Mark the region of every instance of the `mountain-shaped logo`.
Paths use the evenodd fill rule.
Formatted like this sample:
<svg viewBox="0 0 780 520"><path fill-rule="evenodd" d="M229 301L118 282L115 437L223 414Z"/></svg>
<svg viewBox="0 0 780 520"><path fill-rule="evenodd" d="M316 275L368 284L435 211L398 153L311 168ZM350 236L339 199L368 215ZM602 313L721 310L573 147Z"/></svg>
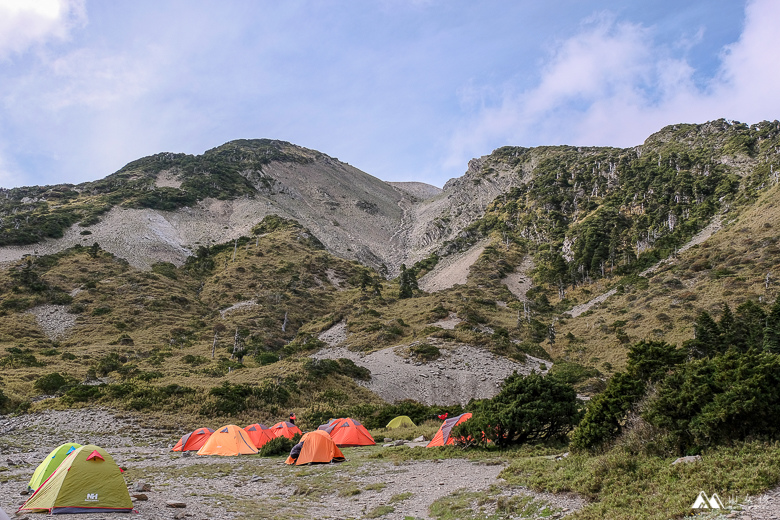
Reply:
<svg viewBox="0 0 780 520"><path fill-rule="evenodd" d="M706 494L702 491L698 494L697 498L690 508L695 509L723 509L725 508L721 500L715 492L710 499Z"/></svg>

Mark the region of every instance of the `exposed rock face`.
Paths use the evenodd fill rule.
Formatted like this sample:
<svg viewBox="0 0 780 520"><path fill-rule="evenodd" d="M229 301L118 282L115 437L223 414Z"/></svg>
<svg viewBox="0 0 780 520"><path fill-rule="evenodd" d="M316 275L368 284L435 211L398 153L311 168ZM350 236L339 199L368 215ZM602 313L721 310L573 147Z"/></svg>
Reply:
<svg viewBox="0 0 780 520"><path fill-rule="evenodd" d="M96 223L85 228L75 225L66 230L62 238L50 239L28 246L9 246L0 248L0 263L17 260L28 254L52 254L77 244L88 246L96 242L105 250L125 259L133 266L148 269L154 263L163 261L181 265L199 246L226 242L251 233L252 227L271 214L296 220L312 232L329 251L344 258L357 260L391 276L396 275L402 263L410 264L439 250L443 243L458 236L462 229L484 213L485 207L498 195L520 181L514 170L493 161L488 157L472 160L465 176L448 182L444 190L419 182L386 183L336 159L312 150L285 144L286 159L270 161L259 166L255 163L240 170L240 175L253 186L255 193L230 199L206 198L190 206L171 211L152 209L137 209L115 206ZM155 175L152 184L157 188L181 188L186 180L178 167L171 167ZM230 149L229 144L214 150Z"/></svg>
<svg viewBox="0 0 780 520"><path fill-rule="evenodd" d="M458 237L469 224L483 216L487 205L497 197L511 188L527 181L531 170L523 166L519 170L503 162L497 161L491 156L487 156L471 160L467 171L463 176L449 181L445 184L442 193L430 199L425 200L411 208L407 221L407 263L412 264L435 252L440 252L443 244Z"/></svg>
<svg viewBox="0 0 780 520"><path fill-rule="evenodd" d="M428 199L440 194L443 190L440 188L425 183L417 182L389 182L389 184L400 190L405 192L421 200Z"/></svg>

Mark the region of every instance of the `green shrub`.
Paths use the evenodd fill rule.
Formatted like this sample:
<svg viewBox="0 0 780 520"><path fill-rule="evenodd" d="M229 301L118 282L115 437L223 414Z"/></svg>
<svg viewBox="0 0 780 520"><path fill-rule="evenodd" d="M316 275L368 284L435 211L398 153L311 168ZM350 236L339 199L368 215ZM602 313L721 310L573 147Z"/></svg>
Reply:
<svg viewBox="0 0 780 520"><path fill-rule="evenodd" d="M279 355L271 352L259 352L255 357L255 361L262 366L269 365L275 363L279 361Z"/></svg>
<svg viewBox="0 0 780 520"><path fill-rule="evenodd" d="M87 402L99 399L103 394L103 387L106 385L85 385L81 384L72 387L65 393L64 400L66 403L71 402Z"/></svg>
<svg viewBox="0 0 780 520"><path fill-rule="evenodd" d="M127 359L118 355L119 354L111 352L98 360L97 364L93 367L97 376L106 376L111 372L119 370Z"/></svg>
<svg viewBox="0 0 780 520"><path fill-rule="evenodd" d="M38 378L34 384L34 388L46 394L56 394L69 385L72 384L72 379L64 377L60 373L54 372L56 373L51 373Z"/></svg>
<svg viewBox="0 0 780 520"><path fill-rule="evenodd" d="M40 367L45 366L45 363L38 361L29 348L23 350L16 347L12 347L7 350L8 354L0 359L0 367L14 368L29 367Z"/></svg>
<svg viewBox="0 0 780 520"><path fill-rule="evenodd" d="M164 374L158 371L143 371L145 372L140 372L134 376L136 379L147 382L152 380L164 378Z"/></svg>
<svg viewBox="0 0 780 520"><path fill-rule="evenodd" d="M259 453L261 456L266 457L284 455L288 455L292 449L294 445L300 442L300 435L296 434L293 439L289 439L283 436L277 437L267 442L260 448Z"/></svg>
<svg viewBox="0 0 780 520"><path fill-rule="evenodd" d="M577 363L569 362L562 360L555 362L549 372L549 375L553 376L566 383L572 385L579 383L593 377L598 377L600 374L597 369L590 367L586 367Z"/></svg>
<svg viewBox="0 0 780 520"><path fill-rule="evenodd" d="M195 366L208 363L208 359L202 356L196 356L188 354L182 357L182 362Z"/></svg>
<svg viewBox="0 0 780 520"><path fill-rule="evenodd" d="M357 379L366 380L370 379L370 371L363 367L358 366L352 361L346 358L341 358L337 360L325 359L308 359L304 365L305 370L308 372L310 379L315 380L321 379L331 375L340 374Z"/></svg>
<svg viewBox="0 0 780 520"><path fill-rule="evenodd" d="M11 399L5 395L1 388L0 391L0 414L4 414L9 412L9 406L11 402Z"/></svg>
<svg viewBox="0 0 780 520"><path fill-rule="evenodd" d="M584 418L575 431L572 440L574 449L593 449L618 436L624 429L627 414L632 411L643 396L649 383L655 383L663 379L670 370L682 363L686 356L684 351L664 342L658 341L642 341L635 344L629 349L626 373L618 372L610 379L604 392L595 396L588 404Z"/></svg>
<svg viewBox="0 0 780 520"><path fill-rule="evenodd" d="M563 438L569 433L580 420L580 413L575 390L571 386L554 377L549 377L533 372L525 377L516 373L508 377L503 383L500 391L494 398L471 403L472 418L453 429L451 434L458 438L467 438L478 443L492 442L500 448L532 442Z"/></svg>
<svg viewBox="0 0 780 520"><path fill-rule="evenodd" d="M169 262L158 262L153 264L152 264L151 268L153 272L174 280L178 279L177 269L175 265Z"/></svg>
<svg viewBox="0 0 780 520"><path fill-rule="evenodd" d="M422 343L411 346L409 349L410 354L420 361L432 361L437 359L440 357L441 353L440 349L434 345L426 343Z"/></svg>
<svg viewBox="0 0 780 520"><path fill-rule="evenodd" d="M105 315L111 313L112 309L109 307L97 307L92 311L91 315L94 316L100 316Z"/></svg>
<svg viewBox="0 0 780 520"><path fill-rule="evenodd" d="M668 432L680 453L698 452L704 446L761 437L780 438L780 398L777 393L780 386L780 356L769 353L740 353L734 348L722 355L694 361L684 364L676 371L664 379L658 388L656 397L651 399L643 416L651 424Z"/></svg>

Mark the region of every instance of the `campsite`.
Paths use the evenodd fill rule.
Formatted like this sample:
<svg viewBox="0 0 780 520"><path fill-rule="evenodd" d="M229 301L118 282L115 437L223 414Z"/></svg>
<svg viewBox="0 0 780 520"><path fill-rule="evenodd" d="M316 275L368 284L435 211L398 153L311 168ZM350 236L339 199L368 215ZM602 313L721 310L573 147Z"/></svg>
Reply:
<svg viewBox="0 0 780 520"><path fill-rule="evenodd" d="M133 506L140 515L131 518L231 520L235 518L266 519L297 517L342 519L353 518L561 518L581 510L587 503L581 495L563 490L556 493L541 492L519 484L512 471L519 461L526 461L530 470L548 470L576 457L538 446L519 452L464 450L457 447L424 448L428 441L389 446L380 445L342 448L346 461L335 464L287 466L284 456L264 457L257 455L223 456L197 456L193 452L172 452L181 428L156 418L104 409L51 410L1 419L0 423L0 508L12 515L30 495L22 495L35 468L63 438L103 446L123 471L127 489L134 498ZM760 495L741 506L747 517L757 520L776 517L780 491L776 489ZM713 478L744 479L754 470L738 468L739 454L725 451ZM72 518L129 518L120 513L103 513ZM587 479L599 478L596 473L588 473ZM37 518L29 513L16 518ZM758 472L772 472L768 466Z"/></svg>
<svg viewBox="0 0 780 520"><path fill-rule="evenodd" d="M467 500L461 494L468 481L468 494L486 492L496 500L514 497L522 501L526 509L555 515L579 509L584 501L574 495L538 493L504 484L497 477L506 464L506 458L480 455L451 458L452 453L425 449L422 441L415 446L342 448L347 461L337 464L291 467L284 464L284 457L260 457L256 455L227 457L199 456L170 451L176 441L170 427L153 426L148 418L99 410L46 411L0 421L0 433L4 440L0 477L0 507L12 515L27 496L20 495L38 463L49 454L48 446L66 437L103 446L122 468L131 495L145 495L147 499L132 502L141 518L170 519L182 511L192 519L281 518L292 513L311 518L370 518L390 514L387 518L430 518L429 507L438 500L444 508L452 500ZM183 509L165 507L171 501L186 503ZM411 449L418 452L419 460L406 458ZM136 492L144 483L151 489ZM119 513L108 515L115 518L126 518Z"/></svg>

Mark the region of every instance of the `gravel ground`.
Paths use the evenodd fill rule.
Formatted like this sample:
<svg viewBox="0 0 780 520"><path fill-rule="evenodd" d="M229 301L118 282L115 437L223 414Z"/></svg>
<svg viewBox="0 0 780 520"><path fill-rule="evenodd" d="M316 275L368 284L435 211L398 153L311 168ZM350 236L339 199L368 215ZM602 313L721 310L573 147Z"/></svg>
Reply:
<svg viewBox="0 0 780 520"><path fill-rule="evenodd" d="M398 462L368 459L367 455L385 449L380 447L343 449L348 461L342 464L295 467L284 466L282 458L238 457L203 457L170 453L169 449L183 432L171 433L143 426L137 417L96 409L50 411L15 417L0 417L0 507L12 515L27 497L20 494L38 463L56 446L65 442L93 443L104 447L124 469L131 496L139 484L148 484L150 490L142 492L148 499L134 502L139 515L132 518L173 519L180 514L192 519L275 518L296 514L306 518L360 518L380 507L392 503L395 511L384 518L429 518L429 504L464 487L470 492L486 490L492 486L503 496L530 495L542 505L554 508L558 518L583 506L582 500L575 496L534 493L525 489L505 487L497 476L505 464L500 461L476 462L458 459ZM166 507L167 501L181 501L187 505L182 510ZM63 520L83 520L84 515L62 515ZM100 518L129 518L122 514L100 514ZM421 447L400 447L391 449L426 449Z"/></svg>
<svg viewBox="0 0 780 520"><path fill-rule="evenodd" d="M77 314L68 313L68 306L62 305L47 304L32 308L27 313L34 315L38 324L44 332L50 339L55 340L59 339L66 335L69 330L75 326Z"/></svg>
<svg viewBox="0 0 780 520"><path fill-rule="evenodd" d="M170 453L169 449L183 432L173 432L146 426L142 417L99 409L66 410L50 411L14 417L0 417L0 505L11 517L27 497L21 494L37 464L56 446L65 442L93 443L104 447L125 470L125 477L132 496L139 484L147 484L150 490L142 492L148 499L134 502L139 518L174 520L232 520L238 518L323 518L340 519L373 517L379 508L391 506L394 510L381 518L430 518L430 504L441 498L456 495L462 490L484 497L531 497L539 507L546 506L553 510L552 518L560 518L581 508L585 503L575 495L539 493L524 488L510 487L497 477L506 463L501 460L472 461L457 459L394 462L376 458L383 450L426 449L421 447L372 448L344 448L347 463L294 468L284 465L281 458L241 457L203 457ZM780 520L780 491L779 487L747 501L742 511L700 515L708 519ZM100 519L128 519L125 514L99 514ZM181 501L187 505L181 509L165 507L169 501ZM62 515L62 520L84 520L85 515ZM36 519L34 514L23 514L16 518ZM472 500L472 508L478 508L477 500Z"/></svg>

